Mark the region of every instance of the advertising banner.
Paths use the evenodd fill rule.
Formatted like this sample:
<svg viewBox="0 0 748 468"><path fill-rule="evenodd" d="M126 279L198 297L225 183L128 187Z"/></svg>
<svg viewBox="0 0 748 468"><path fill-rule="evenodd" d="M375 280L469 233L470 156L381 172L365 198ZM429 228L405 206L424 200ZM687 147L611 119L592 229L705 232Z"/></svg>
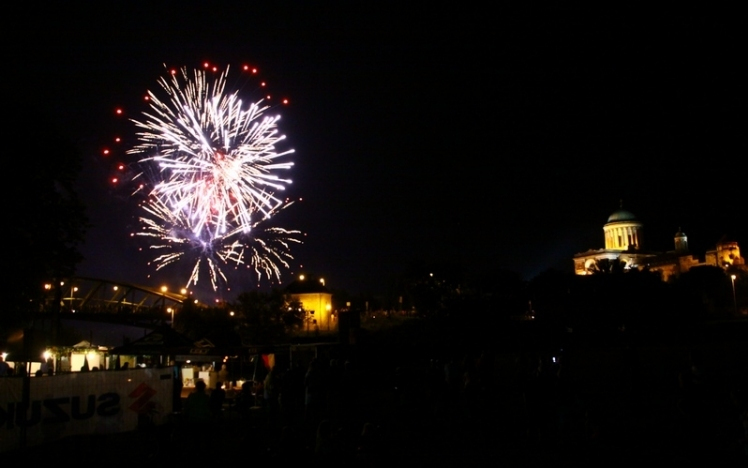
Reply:
<svg viewBox="0 0 748 468"><path fill-rule="evenodd" d="M28 378L29 397L24 404L24 378L18 377L0 378L0 452L41 444L73 435L83 434L124 432L134 430L141 424L161 424L166 422L172 408L172 393L173 381L171 368L111 371L80 372L50 376Z"/></svg>

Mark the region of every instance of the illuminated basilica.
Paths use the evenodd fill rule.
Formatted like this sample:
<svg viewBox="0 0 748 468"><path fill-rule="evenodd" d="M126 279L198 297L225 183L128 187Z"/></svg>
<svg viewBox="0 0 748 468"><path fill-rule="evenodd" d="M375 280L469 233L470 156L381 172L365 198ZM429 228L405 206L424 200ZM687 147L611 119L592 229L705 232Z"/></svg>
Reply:
<svg viewBox="0 0 748 468"><path fill-rule="evenodd" d="M745 261L740 255L738 243L724 239L717 243L714 249L707 251L702 258L689 252L687 235L679 230L674 237L674 250L663 252L646 251L642 249L642 225L633 214L621 208L609 216L607 223L603 226L605 245L603 249L591 250L573 255L574 268L576 275L585 275L594 272L602 261L618 261L626 269L643 269L659 272L665 281L698 266L718 266L724 268L735 266L745 268Z"/></svg>

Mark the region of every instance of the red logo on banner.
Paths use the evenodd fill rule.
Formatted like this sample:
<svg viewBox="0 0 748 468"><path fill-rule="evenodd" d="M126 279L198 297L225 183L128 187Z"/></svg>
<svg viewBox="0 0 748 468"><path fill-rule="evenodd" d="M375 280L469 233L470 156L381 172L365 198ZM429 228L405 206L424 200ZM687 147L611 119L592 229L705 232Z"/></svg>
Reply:
<svg viewBox="0 0 748 468"><path fill-rule="evenodd" d="M140 414L145 414L149 413L153 410L155 403L149 400L158 392L144 383L141 383L136 389L131 392L128 396L135 399L135 400L128 408Z"/></svg>

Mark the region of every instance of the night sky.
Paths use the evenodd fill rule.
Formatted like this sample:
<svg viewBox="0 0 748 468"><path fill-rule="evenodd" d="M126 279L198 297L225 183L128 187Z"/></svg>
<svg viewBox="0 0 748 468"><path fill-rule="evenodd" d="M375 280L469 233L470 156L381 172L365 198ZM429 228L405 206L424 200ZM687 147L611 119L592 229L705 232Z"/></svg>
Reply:
<svg viewBox="0 0 748 468"><path fill-rule="evenodd" d="M84 163L79 189L92 224L82 251L86 258L77 271L81 275L148 285L184 283L192 265L164 269L155 277L129 234L134 230L134 204L124 192L108 184L111 162L100 154L116 127L115 107L142 111L141 98L163 73L163 65L197 67L207 60L221 67L252 63L273 88L291 99L279 126L296 152L287 197L304 199L277 216L277 224L304 232L304 244L293 249L295 261L282 280L289 281L301 270L326 277L328 287L353 293L380 292L416 263L457 264L469 274L487 274L497 269L516 271L526 280L551 267L571 271L573 254L604 245L602 226L621 202L644 223L646 249L671 250L673 233L682 228L695 252L702 253L724 235L735 238L748 253L746 229L746 27L744 14L716 7L640 8L625 6L586 9L464 2L109 2L83 6L85 2L57 2L52 8L31 4L8 10L3 36L8 95L13 105L34 106L79 146ZM257 286L249 276L233 282L232 294Z"/></svg>

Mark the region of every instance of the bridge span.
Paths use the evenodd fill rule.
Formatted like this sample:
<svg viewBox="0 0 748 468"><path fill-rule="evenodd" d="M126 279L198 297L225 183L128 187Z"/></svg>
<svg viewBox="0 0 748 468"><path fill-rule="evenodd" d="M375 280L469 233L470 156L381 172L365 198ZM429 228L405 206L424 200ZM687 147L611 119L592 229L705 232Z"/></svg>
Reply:
<svg viewBox="0 0 748 468"><path fill-rule="evenodd" d="M85 277L73 277L63 280L58 291L50 284L44 285L47 293L43 312L53 311L58 299L60 313L107 314L121 315L151 313L155 312L162 313L181 309L191 298L188 292L178 292L125 282Z"/></svg>

